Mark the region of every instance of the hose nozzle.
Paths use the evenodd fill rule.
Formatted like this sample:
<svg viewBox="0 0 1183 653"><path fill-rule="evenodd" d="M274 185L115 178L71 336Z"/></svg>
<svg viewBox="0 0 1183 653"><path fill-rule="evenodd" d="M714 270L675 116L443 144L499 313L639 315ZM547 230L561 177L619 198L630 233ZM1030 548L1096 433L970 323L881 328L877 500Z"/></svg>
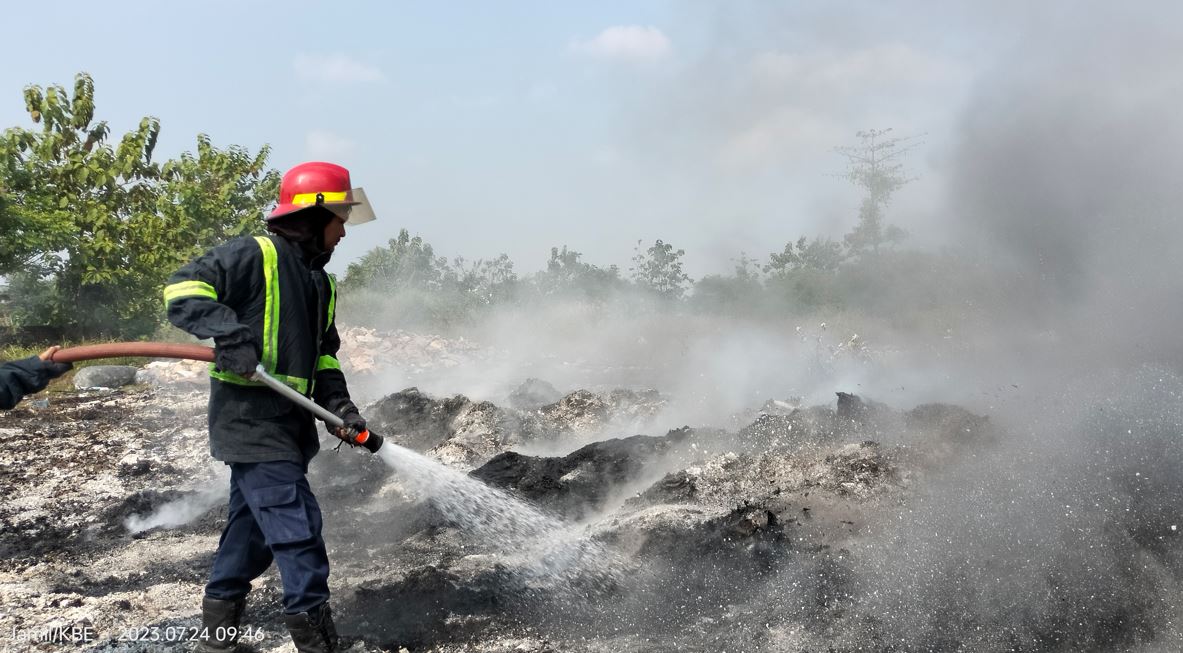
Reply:
<svg viewBox="0 0 1183 653"><path fill-rule="evenodd" d="M253 378L261 382L298 405L308 410L321 419L330 427L337 428L344 426L343 420L338 416L318 405L310 399L268 374L260 363L256 368ZM350 443L360 445L375 454L383 444L384 438L367 430L358 434Z"/></svg>
<svg viewBox="0 0 1183 653"><path fill-rule="evenodd" d="M383 437L368 430L362 432L356 437L355 442L368 450L372 453L376 453L380 449L384 442Z"/></svg>

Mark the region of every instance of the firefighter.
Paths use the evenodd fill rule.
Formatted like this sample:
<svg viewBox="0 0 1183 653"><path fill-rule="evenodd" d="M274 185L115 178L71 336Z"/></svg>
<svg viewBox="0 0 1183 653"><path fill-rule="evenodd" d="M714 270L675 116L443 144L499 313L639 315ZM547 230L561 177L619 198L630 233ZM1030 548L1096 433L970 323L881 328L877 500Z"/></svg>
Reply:
<svg viewBox="0 0 1183 653"><path fill-rule="evenodd" d="M54 346L38 355L0 365L0 409L7 410L13 408L24 396L44 389L50 380L60 376L73 367L68 363L55 363L50 360L52 356L60 347Z"/></svg>
<svg viewBox="0 0 1183 653"><path fill-rule="evenodd" d="M306 479L307 465L320 448L314 416L251 378L257 365L343 419L346 425L332 434L348 442L365 429L365 421L352 401L336 355L340 344L335 322L336 282L323 269L349 226L375 219L362 189L352 187L348 170L332 163L311 162L292 167L281 180L279 204L265 220L270 235L235 239L210 250L174 273L164 291L168 319L176 326L215 345L208 416L211 454L231 469L229 511L202 602L203 632L197 651L220 652L234 649L250 583L275 562L281 574L285 623L299 652L334 651L338 641L329 605L329 564L322 535L322 513Z"/></svg>

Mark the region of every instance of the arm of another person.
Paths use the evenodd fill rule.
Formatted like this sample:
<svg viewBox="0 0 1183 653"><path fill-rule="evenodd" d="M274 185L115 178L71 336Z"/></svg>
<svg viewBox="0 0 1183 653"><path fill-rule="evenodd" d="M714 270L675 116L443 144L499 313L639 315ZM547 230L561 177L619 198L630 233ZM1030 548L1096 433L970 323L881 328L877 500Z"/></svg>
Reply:
<svg viewBox="0 0 1183 653"><path fill-rule="evenodd" d="M48 360L60 347L55 346L48 349L38 356L32 356L26 359L0 364L0 409L8 410L14 407L24 396L44 389L50 380L59 376L73 367L67 363L54 363Z"/></svg>

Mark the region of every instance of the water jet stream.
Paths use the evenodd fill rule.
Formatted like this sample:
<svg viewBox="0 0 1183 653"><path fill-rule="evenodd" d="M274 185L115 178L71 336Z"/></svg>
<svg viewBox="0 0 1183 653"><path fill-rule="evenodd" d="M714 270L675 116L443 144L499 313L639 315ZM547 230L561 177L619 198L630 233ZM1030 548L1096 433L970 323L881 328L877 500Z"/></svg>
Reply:
<svg viewBox="0 0 1183 653"><path fill-rule="evenodd" d="M532 585L560 591L581 587L578 593L585 593L588 586L611 587L621 578L626 564L621 557L602 543L588 538L582 526L564 522L561 518L528 505L505 491L486 485L480 481L420 454L387 441L376 454L396 472L413 499L429 501L449 520L461 530L497 546L509 571Z"/></svg>

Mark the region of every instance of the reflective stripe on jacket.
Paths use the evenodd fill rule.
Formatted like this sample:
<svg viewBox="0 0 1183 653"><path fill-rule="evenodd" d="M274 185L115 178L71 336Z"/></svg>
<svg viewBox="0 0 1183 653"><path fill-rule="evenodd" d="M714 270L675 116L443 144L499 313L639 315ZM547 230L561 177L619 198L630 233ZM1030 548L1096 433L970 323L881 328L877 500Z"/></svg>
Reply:
<svg viewBox="0 0 1183 653"><path fill-rule="evenodd" d="M213 338L217 346L252 344L265 370L336 414L356 411L349 397L348 390L336 356L340 343L335 324L336 285L324 270L310 268L298 245L276 235L234 239L205 253L176 272L163 290L169 321L199 338ZM319 447L311 416L255 381L211 366L210 433L212 455L227 462L255 462L284 459L307 462Z"/></svg>

